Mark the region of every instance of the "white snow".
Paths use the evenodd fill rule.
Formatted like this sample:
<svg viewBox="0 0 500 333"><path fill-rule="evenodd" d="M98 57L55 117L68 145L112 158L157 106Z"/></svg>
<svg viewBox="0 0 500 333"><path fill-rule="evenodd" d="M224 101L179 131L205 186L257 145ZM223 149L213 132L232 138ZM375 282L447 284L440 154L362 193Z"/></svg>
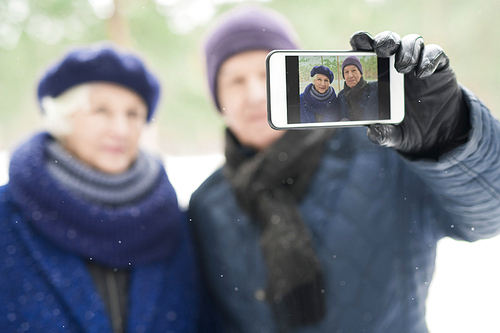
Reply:
<svg viewBox="0 0 500 333"><path fill-rule="evenodd" d="M491 239L470 243L444 239L438 243L435 274L430 287L427 303L427 322L430 333L439 333L500 332L500 326L500 267L500 236ZM205 155L203 156L165 156L165 163L168 176L177 193L180 206L186 209L191 194L203 181L208 176L223 163L224 159L222 155ZM9 156L7 152L0 152L0 186L8 181L8 160Z"/></svg>
<svg viewBox="0 0 500 333"><path fill-rule="evenodd" d="M500 332L500 235L490 239L469 243L446 238L439 241L437 249L436 267L434 277L431 283L427 303L427 322L430 333L452 332L456 333L477 332Z"/></svg>
<svg viewBox="0 0 500 333"><path fill-rule="evenodd" d="M224 163L224 158L222 155L214 154L212 155L188 156L166 156L165 161L165 165L168 177L173 186L176 191L180 207L186 209L189 203L190 196L207 177L214 171Z"/></svg>
<svg viewBox="0 0 500 333"><path fill-rule="evenodd" d="M8 169L9 159L9 155L7 151L0 151L0 186L6 184L8 181Z"/></svg>

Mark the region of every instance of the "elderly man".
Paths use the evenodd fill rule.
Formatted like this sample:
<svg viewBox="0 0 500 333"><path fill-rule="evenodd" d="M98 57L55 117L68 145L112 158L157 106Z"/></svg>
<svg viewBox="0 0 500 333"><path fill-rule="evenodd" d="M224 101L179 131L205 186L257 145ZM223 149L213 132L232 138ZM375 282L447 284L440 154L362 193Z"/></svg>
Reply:
<svg viewBox="0 0 500 333"><path fill-rule="evenodd" d="M344 89L339 92L338 99L338 106L340 117L344 119L353 120L370 120L379 119L378 108L378 81L366 82L363 76L363 68L359 59L355 56L348 56L342 63L342 73L344 80Z"/></svg>
<svg viewBox="0 0 500 333"><path fill-rule="evenodd" d="M436 45L424 45L421 37L412 34L401 39L396 33L386 32L373 37L365 32L355 33L350 40L355 50L374 50L381 56L396 54L396 68L405 75L406 118L399 126L372 125L368 132L369 141L364 128L330 130L272 131L266 121L265 57L269 50L297 48L291 26L276 13L253 7L243 7L225 15L210 33L205 44L208 82L216 106L226 125L226 164L205 181L191 198L190 214L205 277L218 312L223 320L222 332L427 332L425 320L425 302L434 269L437 241L445 236L471 241L498 235L500 228L500 139L500 124L470 91L458 85L445 53Z"/></svg>

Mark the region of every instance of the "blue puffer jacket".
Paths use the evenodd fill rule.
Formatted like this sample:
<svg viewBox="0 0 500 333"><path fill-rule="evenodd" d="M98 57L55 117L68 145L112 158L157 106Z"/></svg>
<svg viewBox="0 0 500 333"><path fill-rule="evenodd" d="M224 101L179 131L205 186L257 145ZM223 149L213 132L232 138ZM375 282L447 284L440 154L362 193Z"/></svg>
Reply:
<svg viewBox="0 0 500 333"><path fill-rule="evenodd" d="M36 233L25 220L24 216L11 201L9 184L0 188L0 332L77 332L81 333L112 332L111 323L103 303L83 258L62 251ZM199 318L208 312L201 313L200 307L202 291L199 284L192 246L186 225L178 249L170 261L144 265L131 270L130 282L127 332L200 332L200 323L205 323L204 328L209 332L212 328L209 317Z"/></svg>
<svg viewBox="0 0 500 333"><path fill-rule="evenodd" d="M359 103L360 108L363 116L361 120L368 120L379 119L378 108L378 82L368 82L367 86L363 94ZM349 110L346 98L344 88L339 93L337 97L338 107L340 119L349 119Z"/></svg>
<svg viewBox="0 0 500 333"><path fill-rule="evenodd" d="M464 90L471 113L472 129L467 143L442 156L439 161L407 161L392 150L372 144L366 137L366 128L342 129L327 142L322 160L299 207L305 222L311 230L316 251L321 260L326 280L327 313L325 319L313 326L301 327L294 332L360 332L381 333L394 332L417 333L427 332L425 320L425 303L434 268L437 241L445 236L471 241L494 236L500 231L500 125L472 93ZM203 265L203 270L218 310L225 319L225 332L276 332L277 327L264 293L267 281L266 266L260 249L258 224L241 209L228 182L219 169L194 194L191 200L190 213Z"/></svg>

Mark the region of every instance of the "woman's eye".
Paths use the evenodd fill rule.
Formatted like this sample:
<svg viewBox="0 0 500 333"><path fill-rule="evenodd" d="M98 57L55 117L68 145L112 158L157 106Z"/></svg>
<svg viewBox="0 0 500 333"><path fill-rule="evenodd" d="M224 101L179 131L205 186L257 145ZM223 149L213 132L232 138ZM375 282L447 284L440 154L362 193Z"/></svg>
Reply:
<svg viewBox="0 0 500 333"><path fill-rule="evenodd" d="M95 109L95 113L106 113L107 111L107 109L103 107L99 107Z"/></svg>
<svg viewBox="0 0 500 333"><path fill-rule="evenodd" d="M127 112L127 116L131 119L135 119L133 120L140 119L146 119L147 110L137 109L132 109Z"/></svg>

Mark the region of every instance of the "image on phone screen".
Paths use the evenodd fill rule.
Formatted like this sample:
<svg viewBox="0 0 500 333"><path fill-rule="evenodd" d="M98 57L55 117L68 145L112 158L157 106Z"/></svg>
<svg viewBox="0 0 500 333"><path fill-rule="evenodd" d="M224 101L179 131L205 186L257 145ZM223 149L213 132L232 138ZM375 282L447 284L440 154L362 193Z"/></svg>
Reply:
<svg viewBox="0 0 500 333"><path fill-rule="evenodd" d="M360 55L289 55L285 56L287 92L286 100L287 104L287 120L288 124L329 122L374 121L390 119L389 58L379 58L374 54Z"/></svg>

